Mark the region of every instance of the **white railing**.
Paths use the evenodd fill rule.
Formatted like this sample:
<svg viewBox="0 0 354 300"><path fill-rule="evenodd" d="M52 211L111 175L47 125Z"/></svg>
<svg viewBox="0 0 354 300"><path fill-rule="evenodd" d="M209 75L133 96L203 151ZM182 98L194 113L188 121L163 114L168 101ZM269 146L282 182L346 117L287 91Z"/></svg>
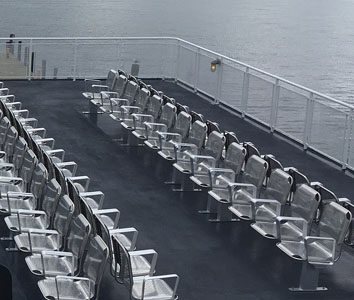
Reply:
<svg viewBox="0 0 354 300"><path fill-rule="evenodd" d="M167 37L106 37L102 38L15 38L13 44L6 44L7 38L0 38L0 71L0 78L25 78L29 80L40 78L68 78L75 79L105 77L109 68L119 68L128 71L134 62L140 63L140 78L168 78L191 88L197 93L203 94L216 103L224 105L238 112L244 117L251 118L267 126L271 132L278 132L299 143L306 149L310 148L338 163L344 168L354 169L353 136L354 106L327 96L218 53L177 38ZM216 67L215 72L211 72L211 62L217 59L221 62ZM6 59L6 47L11 53ZM22 42L18 48L18 41Z"/></svg>

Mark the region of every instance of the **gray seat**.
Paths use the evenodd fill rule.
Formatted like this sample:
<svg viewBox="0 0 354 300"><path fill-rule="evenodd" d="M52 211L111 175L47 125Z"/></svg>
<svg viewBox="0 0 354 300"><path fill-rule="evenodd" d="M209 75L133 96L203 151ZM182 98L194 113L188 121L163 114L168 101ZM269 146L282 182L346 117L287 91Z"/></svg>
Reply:
<svg viewBox="0 0 354 300"><path fill-rule="evenodd" d="M149 299L150 300L173 300L178 298L176 294L179 281L179 277L175 274L158 276L142 276L134 277L133 273L132 260L130 254L118 240L114 238L113 241L115 260L119 266L119 271L116 278L119 283L123 282L129 291L130 299L135 300ZM168 281L172 281L170 285Z"/></svg>
<svg viewBox="0 0 354 300"><path fill-rule="evenodd" d="M299 286L295 288L289 288L293 291L322 291L327 289L324 287L318 287L319 269L328 266L333 265L340 257L342 245L352 218L351 212L335 202L331 202L324 205L322 213L320 217L318 225L311 235L304 232L301 236L289 234L287 227L284 231L281 226L285 225L280 222L280 241L277 245L281 250L289 256L294 259L303 261L303 265L300 279ZM302 222L306 223L306 219Z"/></svg>
<svg viewBox="0 0 354 300"><path fill-rule="evenodd" d="M100 284L103 276L106 263L107 263L109 251L107 246L99 236L94 237L89 240L87 252L84 259L82 270L77 277L73 276L59 276L46 278L38 282L38 285L45 299L51 300L56 299L56 300L65 299L85 300L90 299L98 299Z"/></svg>
<svg viewBox="0 0 354 300"><path fill-rule="evenodd" d="M69 275L77 275L80 271L82 260L90 234L91 226L84 216L81 214L71 220L71 222L66 240L66 246L64 251L43 251L40 253L35 253L25 258L26 263L32 273L36 275L41 275L47 277L62 275L66 276Z"/></svg>
<svg viewBox="0 0 354 300"><path fill-rule="evenodd" d="M269 200L276 200L280 203L282 208L284 207L289 196L291 185L292 187L292 177L287 173L280 169L274 169L271 174L267 183L266 187L261 189L259 196L260 199ZM250 220L254 219L254 214L255 209L253 201L257 191L256 191L255 187L252 194L252 190L247 190L242 188L236 191L235 191L232 197L232 204L228 209L239 218L246 220ZM258 213L260 215L261 207L257 207Z"/></svg>
<svg viewBox="0 0 354 300"><path fill-rule="evenodd" d="M114 253L113 249L112 240L120 243L123 247L129 251L132 245L126 243L126 237L122 234L117 233L113 234L111 232L103 222L99 215L95 215L95 219L97 227L97 234L102 237L103 241L105 242L109 249L109 261L110 269L112 276L117 277L120 270L120 264L115 259L113 253ZM130 254L132 258L132 267L134 276L138 276L153 275L155 268L157 260L157 252L151 249L147 249L149 250L131 251L130 250ZM150 258L151 260L147 259Z"/></svg>
<svg viewBox="0 0 354 300"><path fill-rule="evenodd" d="M7 134L8 131L11 126L10 120L5 116L0 121L0 149L3 150L4 150L4 147Z"/></svg>
<svg viewBox="0 0 354 300"><path fill-rule="evenodd" d="M178 115L174 126L167 132L158 132L158 138L150 141L146 141L145 144L151 148L159 150L158 154L164 158L164 159L169 160L173 160L174 154L174 145L177 143L181 143L185 141L188 135L191 126L191 122L192 118L187 112L181 111Z"/></svg>
<svg viewBox="0 0 354 300"><path fill-rule="evenodd" d="M100 107L101 110L106 113L110 113L112 118L117 121L123 121L126 115L126 111L122 106L129 107L127 106L132 107L135 101L136 97L138 93L139 86L135 81L131 80L129 80L126 85L126 89L125 87L124 92L118 99L118 97L114 97L114 94L110 99L109 107L107 104ZM140 109L136 106L136 110ZM103 92L103 95L107 93Z"/></svg>
<svg viewBox="0 0 354 300"><path fill-rule="evenodd" d="M2 182L0 186L1 192L7 196L0 198L0 212L4 213L15 214L20 210L24 209L29 210L33 210L37 208L37 204L40 199L42 195L43 189L48 178L47 170L42 163L36 165L30 177L27 182L23 176L24 180L23 182L29 185L28 190L25 190L23 186L19 180L15 177L0 177L0 182ZM27 176L28 174L26 171L24 174ZM19 184L16 184L18 180Z"/></svg>
<svg viewBox="0 0 354 300"><path fill-rule="evenodd" d="M216 203L217 216L216 219L211 219L211 221L228 221L232 220L232 214L228 209L236 192L237 192L241 189L250 191L254 198L258 197L264 182L268 167L268 163L263 159L256 155L252 155L248 160L245 166L244 170L238 177L236 183L231 183L227 182L227 187L224 182L220 182L220 184L215 184L212 188L208 193L208 199L209 207L213 207ZM211 208L207 209L211 211ZM220 175L216 173L218 176ZM213 181L216 179L212 179Z"/></svg>
<svg viewBox="0 0 354 300"><path fill-rule="evenodd" d="M224 147L225 141L225 136L217 131L212 131L208 136L205 146L200 150L199 154L187 154L185 159L181 160L180 158L177 162L173 164L174 169L173 172L177 172L182 175L182 180L179 182L175 181L175 184L181 184L181 189L175 189L175 191L180 190L178 191L194 190L194 185L197 184L199 188L207 188L203 185L199 185L199 180L198 178L209 177L209 169L218 167ZM174 178L179 178L176 174Z"/></svg>
<svg viewBox="0 0 354 300"><path fill-rule="evenodd" d="M300 238L303 234L307 235L310 231L320 201L320 197L319 193L309 186L305 184L301 184L297 188L294 194L291 206L281 214L282 206L281 208L281 203L275 200L267 200L257 199L254 201L255 209L254 213L255 221L251 226L264 237L272 239L277 239L281 235L285 236L287 234L291 236L297 235Z"/></svg>
<svg viewBox="0 0 354 300"><path fill-rule="evenodd" d="M104 83L100 80L85 79L85 91L81 94L83 95L85 99L89 100L94 99L99 99L102 97L101 96L100 92L104 90L110 91L113 87L116 80L117 75L118 75L117 71L113 70L110 70Z"/></svg>
<svg viewBox="0 0 354 300"><path fill-rule="evenodd" d="M30 229L46 229L52 224L53 218L59 197L61 193L61 187L55 179L51 179L46 185L44 189L42 198L40 202L41 206L40 205L41 210L18 210L17 214L13 214L4 218L5 222L7 226L11 231L18 232L28 231Z"/></svg>
<svg viewBox="0 0 354 300"><path fill-rule="evenodd" d="M73 213L74 209L74 205L70 198L66 195L63 195L59 200L54 217L52 230L34 229L28 230L28 232L18 234L14 238L14 240L18 249L24 252L33 252L31 253L39 252L47 250L60 250L63 248L65 239L70 223Z"/></svg>
<svg viewBox="0 0 354 300"><path fill-rule="evenodd" d="M1 151L0 154L0 162L3 163L7 163L5 162L11 163L12 161L15 148L15 145L18 137L18 133L15 127L13 126L11 126L8 130L6 136L4 144L4 151ZM1 170L0 173L1 175Z"/></svg>

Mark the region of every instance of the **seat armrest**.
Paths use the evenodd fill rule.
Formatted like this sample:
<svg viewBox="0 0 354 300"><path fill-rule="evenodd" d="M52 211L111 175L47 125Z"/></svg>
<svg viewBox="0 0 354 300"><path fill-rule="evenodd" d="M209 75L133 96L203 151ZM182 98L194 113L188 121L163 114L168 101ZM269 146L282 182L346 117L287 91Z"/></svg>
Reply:
<svg viewBox="0 0 354 300"><path fill-rule="evenodd" d="M144 250L132 251L128 254L131 256L141 256L150 258L150 262L149 260L150 266L150 270L149 275L151 276L154 274L156 266L158 255L158 254L155 250L151 249L148 249Z"/></svg>
<svg viewBox="0 0 354 300"><path fill-rule="evenodd" d="M185 158L186 154L187 156L188 161L190 159L190 155L197 155L198 153L198 149L196 145L195 144L187 143L173 143L174 147L175 155L177 163L179 160L183 160L187 159Z"/></svg>
<svg viewBox="0 0 354 300"><path fill-rule="evenodd" d="M110 100L112 106L114 105L120 107L124 105L124 104L129 105L129 100L124 98L112 98L108 99ZM100 93L103 94L107 94L104 92Z"/></svg>
<svg viewBox="0 0 354 300"><path fill-rule="evenodd" d="M252 219L253 219L257 222L274 222L276 217L280 215L281 211L281 204L280 202L276 200L268 199L252 198L250 201L252 208L251 207L252 215ZM269 212L269 215L265 214L264 213L265 210ZM258 209L262 208L263 213Z"/></svg>
<svg viewBox="0 0 354 300"><path fill-rule="evenodd" d="M210 168L215 168L216 164L216 160L215 158L211 156L201 155L192 154L190 155L191 170L193 175L198 168L198 166L202 167L206 171L207 169L207 173Z"/></svg>
<svg viewBox="0 0 354 300"><path fill-rule="evenodd" d="M57 245L61 244L60 243L60 237L58 232L54 230L50 230L44 229L46 230L40 229L29 229L27 234L28 234L30 250L31 253L33 251L32 244L32 237L36 235L47 236L54 236L54 237L57 241Z"/></svg>
<svg viewBox="0 0 354 300"><path fill-rule="evenodd" d="M21 224L21 220L20 216L26 215L31 216L34 218L39 217L43 217L44 220L44 224L47 224L47 216L45 212L44 211L34 210L27 210L21 209L17 211L18 226L20 233L22 230Z"/></svg>
<svg viewBox="0 0 354 300"><path fill-rule="evenodd" d="M21 124L25 126L30 126L34 128L36 128L38 125L38 120L35 118L22 118L24 119L20 119Z"/></svg>
<svg viewBox="0 0 354 300"><path fill-rule="evenodd" d="M0 88L0 94L8 95L9 93L9 89L7 88Z"/></svg>
<svg viewBox="0 0 354 300"><path fill-rule="evenodd" d="M243 183L230 183L228 186L229 191L230 195L230 199L233 199L235 194L236 193L240 190L241 190L250 194L251 198L256 198L257 196L257 188L253 184Z"/></svg>
<svg viewBox="0 0 354 300"><path fill-rule="evenodd" d="M306 255L308 263L315 265L333 265L335 258L336 243L335 239L326 237L305 236L305 245Z"/></svg>
<svg viewBox="0 0 354 300"><path fill-rule="evenodd" d="M70 267L70 272L72 276L74 276L75 270L75 258L73 254L74 253L69 252L57 251L41 251L41 257L43 276L46 277L46 271L45 260L43 260L47 257L54 257L61 258L63 257L71 259L71 267L70 265L67 267Z"/></svg>
<svg viewBox="0 0 354 300"><path fill-rule="evenodd" d="M127 235L128 234L132 235L131 236L130 241L131 239L131 245L129 249L126 250L131 251L135 249L137 240L138 238L138 230L133 227L129 227L127 228L118 228L110 230L109 231L111 235L114 235L115 233Z"/></svg>
<svg viewBox="0 0 354 300"><path fill-rule="evenodd" d="M42 145L47 145L52 149L54 148L55 142L54 138L44 138L36 140L37 144L41 146Z"/></svg>
<svg viewBox="0 0 354 300"><path fill-rule="evenodd" d="M4 158L7 154L5 151L0 151L0 159Z"/></svg>
<svg viewBox="0 0 354 300"><path fill-rule="evenodd" d="M171 297L171 299L175 299L176 298L176 294L179 282L179 276L176 274L169 274L169 275L151 276L145 276L144 279L142 287L142 292L143 298L145 295L145 283L146 281L163 280L173 280L174 282L171 288L173 289L173 293Z"/></svg>
<svg viewBox="0 0 354 300"><path fill-rule="evenodd" d="M98 205L98 210L102 209L104 201L104 193L101 191L94 191L92 192L84 192L80 193L80 196L85 197L89 197L94 199Z"/></svg>
<svg viewBox="0 0 354 300"><path fill-rule="evenodd" d="M308 224L306 220L302 218L296 217L277 216L276 220L278 236L281 241L297 241L302 240L307 236L308 232ZM300 237L298 236L289 236L287 232L289 227L295 229L293 230L301 231L302 235Z"/></svg>
<svg viewBox="0 0 354 300"><path fill-rule="evenodd" d="M114 224L112 229L114 229L118 228L118 225L120 217L120 212L118 209L114 208L110 209L105 209L93 210L93 214L96 216L104 215L106 216L111 215L113 216Z"/></svg>
<svg viewBox="0 0 354 300"><path fill-rule="evenodd" d="M223 188L227 189L230 184L234 183L236 176L235 172L231 169L223 168L210 168L209 171L209 176L212 190L214 188Z"/></svg>
<svg viewBox="0 0 354 300"><path fill-rule="evenodd" d="M64 287L68 285L64 284L60 284L68 281L73 283L80 284L86 292L89 297L90 297L92 288L90 279L85 277L69 276L56 276L55 278L55 282L57 295L56 299L60 299L63 298L62 292L64 295L67 295L67 291L62 291L62 286Z"/></svg>
<svg viewBox="0 0 354 300"><path fill-rule="evenodd" d="M46 151L47 154L52 157L56 157L60 159L60 161L64 161L65 154L65 150L63 149L52 149L54 150L50 150Z"/></svg>
<svg viewBox="0 0 354 300"><path fill-rule="evenodd" d="M93 92L95 93L96 91L96 93L107 90L110 88L106 85L98 84L93 84L91 87Z"/></svg>
<svg viewBox="0 0 354 300"><path fill-rule="evenodd" d="M1 95L1 90L0 93L0 100L5 101L5 103L8 103L15 102L15 97L16 99L15 95Z"/></svg>
<svg viewBox="0 0 354 300"><path fill-rule="evenodd" d="M76 162L72 161L68 161L70 162L62 162L55 164L61 169L65 169L69 170L72 175L72 176L76 176L75 175L77 171L77 167L78 167Z"/></svg>
<svg viewBox="0 0 354 300"><path fill-rule="evenodd" d="M0 177L0 184L1 184L18 185L22 183L23 181L24 180L20 177Z"/></svg>
<svg viewBox="0 0 354 300"><path fill-rule="evenodd" d="M31 135L35 134L41 136L42 139L44 139L46 135L46 129L44 128L29 128L31 129L27 129L27 132Z"/></svg>
<svg viewBox="0 0 354 300"><path fill-rule="evenodd" d="M15 168L14 164L10 163L0 163L0 170L3 171L10 171L15 169Z"/></svg>
<svg viewBox="0 0 354 300"><path fill-rule="evenodd" d="M27 109L22 109L18 110L12 110L12 111L15 115L17 117L24 118L28 118L29 116L29 110Z"/></svg>
<svg viewBox="0 0 354 300"><path fill-rule="evenodd" d="M67 178L69 179L73 182L76 183L80 183L84 187L84 191L87 192L89 187L90 179L88 176L75 176Z"/></svg>

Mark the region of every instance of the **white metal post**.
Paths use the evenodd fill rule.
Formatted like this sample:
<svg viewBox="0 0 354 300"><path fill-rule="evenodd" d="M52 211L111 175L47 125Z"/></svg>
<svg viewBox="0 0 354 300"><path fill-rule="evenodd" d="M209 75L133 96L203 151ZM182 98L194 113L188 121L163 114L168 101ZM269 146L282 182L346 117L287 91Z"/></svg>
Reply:
<svg viewBox="0 0 354 300"><path fill-rule="evenodd" d="M77 73L77 57L78 47L78 43L77 39L75 39L74 44L74 51L73 68L73 81L76 81Z"/></svg>
<svg viewBox="0 0 354 300"><path fill-rule="evenodd" d="M219 58L220 62L217 67L218 70L216 71L218 72L217 76L217 87L215 99L215 104L219 104L221 97L221 88L223 77L223 58Z"/></svg>
<svg viewBox="0 0 354 300"><path fill-rule="evenodd" d="M249 67L246 67L246 69L244 73L243 80L242 100L241 105L242 117L244 118L247 111L248 96L249 90Z"/></svg>
<svg viewBox="0 0 354 300"><path fill-rule="evenodd" d="M197 93L198 89L199 70L200 64L200 48L197 48L197 52L195 54L195 60L194 81L194 92Z"/></svg>
<svg viewBox="0 0 354 300"><path fill-rule="evenodd" d="M28 79L30 82L31 78L31 74L32 58L33 42L33 41L34 40L30 39L29 51L28 58Z"/></svg>
<svg viewBox="0 0 354 300"><path fill-rule="evenodd" d="M303 138L303 146L305 150L308 148L312 127L313 116L314 102L314 96L312 92L310 92L309 96L307 99L306 111L305 122Z"/></svg>
<svg viewBox="0 0 354 300"><path fill-rule="evenodd" d="M176 60L175 77L175 83L177 83L179 75L179 71L180 59L180 48L181 48L180 44L180 40L177 40L177 56Z"/></svg>
<svg viewBox="0 0 354 300"><path fill-rule="evenodd" d="M270 131L273 132L274 132L276 125L277 118L278 112L278 108L280 92L280 83L279 79L276 79L274 85L273 83L272 100L271 108L270 123Z"/></svg>
<svg viewBox="0 0 354 300"><path fill-rule="evenodd" d="M342 169L344 170L349 166L354 167L352 164L352 166L350 165L351 161L350 160L351 145L353 137L353 124L354 118L353 113L353 109L352 107L346 117L345 134L343 144L343 150Z"/></svg>

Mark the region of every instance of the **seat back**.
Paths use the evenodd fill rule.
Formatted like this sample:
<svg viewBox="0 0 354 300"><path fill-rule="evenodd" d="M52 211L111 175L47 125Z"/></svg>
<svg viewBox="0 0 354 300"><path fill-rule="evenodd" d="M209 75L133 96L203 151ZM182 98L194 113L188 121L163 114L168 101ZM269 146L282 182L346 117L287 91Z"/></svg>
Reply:
<svg viewBox="0 0 354 300"><path fill-rule="evenodd" d="M146 110L147 104L149 101L150 95L150 91L146 88L141 88L138 92L136 99L135 105L139 107L140 107L141 112L143 112Z"/></svg>
<svg viewBox="0 0 354 300"><path fill-rule="evenodd" d="M134 102L137 95L138 90L139 86L137 82L131 80L127 82L125 90L123 95L122 96L123 98L128 100L130 105L131 104Z"/></svg>
<svg viewBox="0 0 354 300"><path fill-rule="evenodd" d="M62 238L66 237L74 209L74 204L71 200L68 195L62 195L59 200L58 203L54 216L53 225L53 229L58 231Z"/></svg>
<svg viewBox="0 0 354 300"><path fill-rule="evenodd" d="M162 96L163 104L164 105L166 105L168 103L175 105L176 105L176 102L174 98L169 97L165 95Z"/></svg>
<svg viewBox="0 0 354 300"><path fill-rule="evenodd" d="M333 238L336 242L335 255L335 260L338 260L340 255L341 249L350 224L352 219L352 216L349 210L335 202L331 202L324 205L324 206L316 232L316 236Z"/></svg>
<svg viewBox="0 0 354 300"><path fill-rule="evenodd" d="M282 170L278 168L279 169L274 169L271 173L266 187L265 190L261 191L260 198L263 198L275 200L279 201L284 206L289 196L290 191L293 181L292 177L289 174Z"/></svg>
<svg viewBox="0 0 354 300"><path fill-rule="evenodd" d="M250 157L254 155L260 157L260 153L254 144L250 142L244 142L243 145L246 149L247 154L245 159L246 163Z"/></svg>
<svg viewBox="0 0 354 300"><path fill-rule="evenodd" d="M34 169L38 162L37 158L35 154L31 149L27 149L25 152L22 165L20 171L20 178L21 176L25 184L29 184L31 181Z"/></svg>
<svg viewBox="0 0 354 300"><path fill-rule="evenodd" d="M96 235L95 237L91 238L88 244L87 251L85 258L83 263L82 272L83 277L89 278L92 284L94 284L95 290L94 300L98 296L99 292L100 283L103 276L105 267L108 259L108 246L104 242L100 236Z"/></svg>
<svg viewBox="0 0 354 300"><path fill-rule="evenodd" d="M0 122L0 147L3 148L7 134L8 131L11 125L10 121L7 117L3 117Z"/></svg>
<svg viewBox="0 0 354 300"><path fill-rule="evenodd" d="M15 143L12 161L15 167L15 170L19 170L22 166L24 158L27 148L27 143L23 137L19 137L16 141Z"/></svg>
<svg viewBox="0 0 354 300"><path fill-rule="evenodd" d="M79 267L85 250L91 230L91 226L86 218L81 214L77 215L79 216L74 217L71 221L66 241L66 250L70 252L79 259Z"/></svg>
<svg viewBox="0 0 354 300"><path fill-rule="evenodd" d="M292 193L294 193L299 185L305 184L309 185L310 184L309 180L304 174L300 172L296 169L294 168L290 168L289 170L289 174L292 176L293 180L293 185L291 189Z"/></svg>
<svg viewBox="0 0 354 300"><path fill-rule="evenodd" d="M269 167L268 168L267 177L269 178L271 175L272 171L276 169L280 169L282 170L284 169L282 164L272 155L270 154L266 154L264 158L268 163Z"/></svg>
<svg viewBox="0 0 354 300"><path fill-rule="evenodd" d="M11 126L8 131L7 134L4 145L4 150L9 159L10 163L12 160L12 158L15 146L16 141L18 137L18 132L14 126Z"/></svg>
<svg viewBox="0 0 354 300"><path fill-rule="evenodd" d="M206 124L198 120L193 123L191 128L189 132L188 138L186 140L187 143L191 143L196 145L199 148L197 149L201 149L204 144L207 132L207 128Z"/></svg>
<svg viewBox="0 0 354 300"><path fill-rule="evenodd" d="M74 203L75 207L75 210L73 215L76 216L81 213L82 213L81 202L81 201L78 188L71 179L66 179L67 192L70 198ZM84 214L85 217L90 221L91 221L88 217Z"/></svg>
<svg viewBox="0 0 354 300"><path fill-rule="evenodd" d="M123 98L122 97L124 94L127 82L127 77L125 75L121 74L117 77L117 78L114 84L112 91L117 93L119 98Z"/></svg>
<svg viewBox="0 0 354 300"><path fill-rule="evenodd" d="M176 120L176 113L177 109L176 109L175 105L174 105L170 103L166 103L162 108L161 114L158 122L166 125L168 127L166 128L171 128L174 124Z"/></svg>
<svg viewBox="0 0 354 300"><path fill-rule="evenodd" d="M233 132L225 131L224 134L226 139L225 146L225 150L227 151L229 146L233 143L235 143L240 144L240 143L235 133Z"/></svg>
<svg viewBox="0 0 354 300"><path fill-rule="evenodd" d="M252 155L248 160L246 164L244 172L242 174L241 181L245 183L249 183L254 185L255 186L256 186L258 192L260 190L263 184L267 171L268 167L268 163L263 159L256 155Z"/></svg>
<svg viewBox="0 0 354 300"><path fill-rule="evenodd" d="M189 115L190 109L188 106L184 105L181 104L177 102L175 105L176 105L177 109L177 114L180 114L182 112L188 113Z"/></svg>
<svg viewBox="0 0 354 300"><path fill-rule="evenodd" d="M162 101L161 97L157 95L153 95L153 96L149 98L149 101L147 105L147 109L146 114L153 116L154 120L155 120L159 117L162 105Z"/></svg>
<svg viewBox="0 0 354 300"><path fill-rule="evenodd" d="M192 123L196 122L197 121L204 122L202 123L206 122L204 120L204 116L201 114L194 111L191 111L190 113L192 117Z"/></svg>
<svg viewBox="0 0 354 300"><path fill-rule="evenodd" d="M108 74L106 80L105 85L108 86L108 87L111 91L115 83L116 79L118 75L117 71L116 71L112 69L108 72Z"/></svg>
<svg viewBox="0 0 354 300"><path fill-rule="evenodd" d="M300 184L297 188L294 194L293 199L291 205L291 216L295 217L299 217L305 219L309 225L309 229L311 228L312 220L314 219L320 200L320 194L312 188L306 184Z"/></svg>
<svg viewBox="0 0 354 300"><path fill-rule="evenodd" d="M130 257L129 253L125 247L122 244L117 237L113 236L112 240L114 257L117 271L119 269L118 275L117 273L115 277L116 278L118 282L123 283L126 285L129 290L131 296L133 285L133 276Z"/></svg>
<svg viewBox="0 0 354 300"><path fill-rule="evenodd" d="M40 200L42 196L43 190L47 181L48 177L48 175L47 171L45 167L42 163L38 163L34 169L30 186L29 190L34 196L37 200Z"/></svg>
<svg viewBox="0 0 354 300"><path fill-rule="evenodd" d="M46 213L49 223L51 223L53 218L53 215L56 209L61 192L61 188L57 181L55 179L51 179L46 185L43 192L42 203L41 207Z"/></svg>
<svg viewBox="0 0 354 300"><path fill-rule="evenodd" d="M92 210L92 209L87 202L86 202L84 197L80 196L79 199L79 210L82 215L88 220L91 225L91 236L95 236L97 234L101 235L99 232L99 228L97 228L96 219Z"/></svg>
<svg viewBox="0 0 354 300"><path fill-rule="evenodd" d="M211 132L215 131L221 133L221 130L219 124L215 122L208 120L207 119L206 124L208 128L207 132L208 136Z"/></svg>
<svg viewBox="0 0 354 300"><path fill-rule="evenodd" d="M189 132L191 124L191 116L187 113L183 111L179 113L178 113L175 124L171 131L175 133L177 133L181 135L183 141L186 138Z"/></svg>
<svg viewBox="0 0 354 300"><path fill-rule="evenodd" d="M213 131L208 135L207 139L206 144L204 149L202 149L202 154L205 155L211 156L215 158L217 162L220 160L226 139L224 135L221 133L217 131Z"/></svg>
<svg viewBox="0 0 354 300"><path fill-rule="evenodd" d="M243 167L245 160L246 154L246 150L243 146L236 142L234 142L229 145L227 149L225 158L223 161L223 167L231 169L235 172L236 178L240 173Z"/></svg>

